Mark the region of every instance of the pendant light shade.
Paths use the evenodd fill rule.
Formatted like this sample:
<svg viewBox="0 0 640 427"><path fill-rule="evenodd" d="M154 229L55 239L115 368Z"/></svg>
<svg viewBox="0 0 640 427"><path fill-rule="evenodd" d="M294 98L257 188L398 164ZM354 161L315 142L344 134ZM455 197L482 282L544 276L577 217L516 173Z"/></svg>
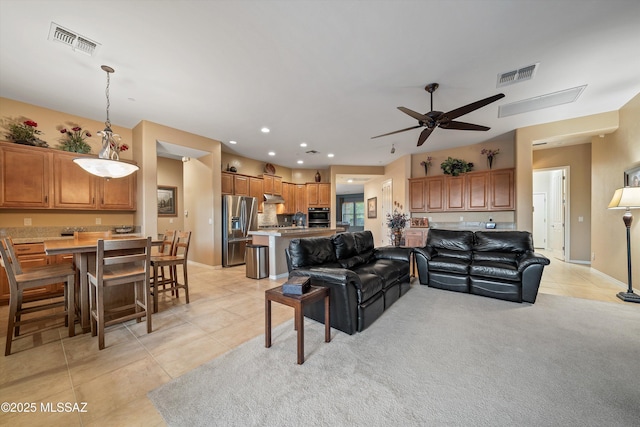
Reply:
<svg viewBox="0 0 640 427"><path fill-rule="evenodd" d="M105 65L100 66L107 74L107 82L106 91L107 107L106 111L107 117L104 130L97 133L102 136L102 148L99 153L97 158L86 157L76 158L73 161L88 172L94 175L105 178L119 178L127 176L140 169L138 166L130 163L119 161L119 152L121 148L119 135L113 133L111 127L109 116L110 99L109 98L110 74L114 73L114 69Z"/></svg>

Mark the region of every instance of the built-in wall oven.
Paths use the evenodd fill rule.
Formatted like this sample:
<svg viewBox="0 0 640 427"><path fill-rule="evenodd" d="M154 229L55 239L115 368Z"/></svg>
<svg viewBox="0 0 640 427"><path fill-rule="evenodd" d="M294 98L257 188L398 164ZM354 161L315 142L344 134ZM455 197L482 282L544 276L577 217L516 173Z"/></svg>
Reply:
<svg viewBox="0 0 640 427"><path fill-rule="evenodd" d="M315 227L330 228L330 208L309 208L308 211L307 222L308 220L308 227Z"/></svg>

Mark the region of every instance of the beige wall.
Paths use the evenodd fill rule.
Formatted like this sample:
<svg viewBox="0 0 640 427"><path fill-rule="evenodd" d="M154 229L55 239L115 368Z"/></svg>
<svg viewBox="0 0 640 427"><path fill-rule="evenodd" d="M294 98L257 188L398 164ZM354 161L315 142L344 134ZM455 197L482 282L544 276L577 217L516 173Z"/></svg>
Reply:
<svg viewBox="0 0 640 427"><path fill-rule="evenodd" d="M177 188L177 196L176 217L158 217L157 222L157 226L158 232L162 234L166 230L184 230L184 196L183 175L183 162L179 160L158 157L157 162L157 186L169 186Z"/></svg>
<svg viewBox="0 0 640 427"><path fill-rule="evenodd" d="M590 258L591 238L591 144L582 144L558 148L538 150L533 152L533 170L569 166L569 191L570 203L569 208L570 216L567 221L570 234L570 249L569 260L589 262ZM583 221L579 222L577 217L583 217Z"/></svg>
<svg viewBox="0 0 640 427"><path fill-rule="evenodd" d="M424 172L424 168L420 163L425 160L429 156L433 157L432 164L429 168L428 176L443 175L440 164L449 157L460 159L474 164L473 171L478 171L489 170L488 164L486 156L481 154L481 150L485 148L494 150L499 149L499 153L494 159L492 169L513 168L515 164L514 142L511 133L502 139L480 144L454 148L411 155L411 177L416 178L425 176Z"/></svg>
<svg viewBox="0 0 640 427"><path fill-rule="evenodd" d="M591 250L596 255L592 263L592 267L626 284L627 276L626 229L622 220L623 211L606 209L615 190L623 186L623 170L640 165L640 93L619 110L620 129L602 138L592 138L592 198L591 202L592 220L591 230L592 240ZM633 275L636 291L640 282L640 210L633 210L634 218L631 229L631 244Z"/></svg>
<svg viewBox="0 0 640 427"><path fill-rule="evenodd" d="M147 121L142 121L133 130L134 148L134 158L141 167L142 179L138 179L138 210L135 218L143 226L143 234L154 236L158 234L157 207L156 195L158 159L155 145L158 140L211 153L199 158L194 158L183 164L184 210L189 212L184 219L184 229L192 232L192 238L189 259L206 265L221 265L221 186L220 182L221 156L221 143L215 140Z"/></svg>
<svg viewBox="0 0 640 427"><path fill-rule="evenodd" d="M533 160L532 145L536 142L546 142L561 138L585 137L611 133L618 128L618 112L614 111L590 116L538 125L517 129L515 139L516 195L516 224L518 230L532 231L533 220L532 216L533 202L532 197L533 191L532 178Z"/></svg>
<svg viewBox="0 0 640 427"><path fill-rule="evenodd" d="M6 130L4 126L7 121L13 119L25 120L29 119L38 123L38 129L44 133L38 137L47 142L50 148L54 148L59 144L59 140L62 136L59 129L77 125L90 132L93 136L86 140L92 147L92 153L97 154L101 147L101 139L95 134L100 130L104 129L105 125L101 122L5 98L0 97L0 113L3 123L2 133L0 139L5 139ZM0 226L5 227L24 227L24 218L31 218L33 227L59 226L64 227L80 227L95 226L98 218L102 226L136 225L133 213L96 211L92 212L75 212L24 210L3 210L0 214ZM132 130L112 125L113 131L121 135L123 142L132 147ZM132 150L122 152L122 159L132 159Z"/></svg>

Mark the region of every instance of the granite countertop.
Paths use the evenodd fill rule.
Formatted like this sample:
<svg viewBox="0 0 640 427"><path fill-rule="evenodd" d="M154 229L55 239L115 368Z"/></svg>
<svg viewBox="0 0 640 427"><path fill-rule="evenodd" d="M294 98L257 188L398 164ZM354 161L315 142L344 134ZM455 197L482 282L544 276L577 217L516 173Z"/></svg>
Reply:
<svg viewBox="0 0 640 427"><path fill-rule="evenodd" d="M264 229L249 231L248 235L267 236L283 236L287 237L298 236L311 236L319 234L337 233L345 230L342 228L327 228L289 227L280 227L282 228Z"/></svg>
<svg viewBox="0 0 640 427"><path fill-rule="evenodd" d="M44 237L40 236L33 236L35 237L30 237L12 238L13 243L16 244L42 243L46 241L56 240L73 239L73 236L48 236ZM141 234L130 233L126 234L114 233L113 236L126 236L141 237Z"/></svg>

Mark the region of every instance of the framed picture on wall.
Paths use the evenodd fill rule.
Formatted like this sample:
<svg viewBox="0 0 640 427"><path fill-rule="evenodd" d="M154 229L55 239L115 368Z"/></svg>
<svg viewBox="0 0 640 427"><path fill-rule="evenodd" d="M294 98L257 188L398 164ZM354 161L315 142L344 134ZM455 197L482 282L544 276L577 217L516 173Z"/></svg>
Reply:
<svg viewBox="0 0 640 427"><path fill-rule="evenodd" d="M158 186L157 191L157 195L158 217L177 217L177 187L165 186Z"/></svg>
<svg viewBox="0 0 640 427"><path fill-rule="evenodd" d="M370 218L376 218L377 216L377 197L372 197L374 198L369 198L367 201L367 217Z"/></svg>
<svg viewBox="0 0 640 427"><path fill-rule="evenodd" d="M640 187L640 166L629 169L624 172L624 186L633 187Z"/></svg>

